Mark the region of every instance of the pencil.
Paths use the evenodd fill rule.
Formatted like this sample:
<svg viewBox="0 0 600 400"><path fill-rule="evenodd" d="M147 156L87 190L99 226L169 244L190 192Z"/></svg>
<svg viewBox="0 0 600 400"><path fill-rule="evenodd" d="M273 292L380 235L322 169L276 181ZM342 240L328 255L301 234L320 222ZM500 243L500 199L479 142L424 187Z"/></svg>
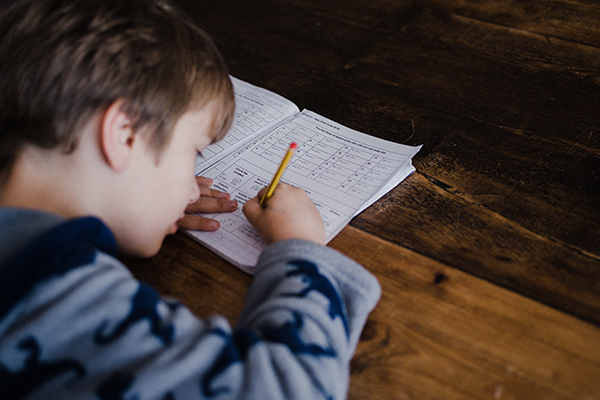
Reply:
<svg viewBox="0 0 600 400"><path fill-rule="evenodd" d="M280 165L273 178L265 193L261 199L259 203L261 206L265 206L267 202L273 194L278 184L280 179L284 172L294 152L297 148L297 144L294 142L292 142Z"/></svg>

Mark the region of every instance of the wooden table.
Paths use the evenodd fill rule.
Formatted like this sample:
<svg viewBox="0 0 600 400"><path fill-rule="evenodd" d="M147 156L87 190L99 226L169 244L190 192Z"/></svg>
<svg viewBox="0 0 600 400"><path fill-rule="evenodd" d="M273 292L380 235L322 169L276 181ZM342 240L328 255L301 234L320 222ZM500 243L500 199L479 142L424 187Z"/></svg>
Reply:
<svg viewBox="0 0 600 400"><path fill-rule="evenodd" d="M205 1L179 0L181 7L214 38L229 64L232 75L281 94L298 105L375 136L402 143L424 146L413 162L418 172L360 215L329 244L371 269L383 286L383 297L368 321L352 365L349 399L600 399L600 75L600 6L592 0L469 0L223 0ZM166 240L163 250L154 259L124 261L139 278L154 285L164 294L178 297L200 316L219 312L235 323L251 278L179 232Z"/></svg>

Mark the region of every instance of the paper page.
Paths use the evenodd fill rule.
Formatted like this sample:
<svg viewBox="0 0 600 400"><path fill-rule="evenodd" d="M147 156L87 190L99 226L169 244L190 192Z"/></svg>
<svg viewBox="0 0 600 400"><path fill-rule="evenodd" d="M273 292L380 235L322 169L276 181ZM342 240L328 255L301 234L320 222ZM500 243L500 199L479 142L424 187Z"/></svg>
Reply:
<svg viewBox="0 0 600 400"><path fill-rule="evenodd" d="M235 146L241 146L253 137L269 130L300 112L297 106L292 102L277 94L230 76L233 85L236 104L235 117L231 127L224 139L207 147L196 159L196 174L201 175L204 169L214 162L228 150Z"/></svg>
<svg viewBox="0 0 600 400"><path fill-rule="evenodd" d="M353 130L306 110L297 117L270 133L251 141L245 146L204 171L204 176L214 179L214 188L227 192L240 203L239 209L233 213L205 215L221 222L221 228L215 232L188 232L194 237L234 264L250 273L264 247L264 243L242 213L241 206L245 201L256 196L258 191L269 184L291 142L295 141L299 146L282 177L282 181L305 189L319 210L324 222L328 241L332 239L358 212L395 186L412 171L411 159L420 148L402 145L379 139Z"/></svg>
<svg viewBox="0 0 600 400"><path fill-rule="evenodd" d="M393 178L383 187L356 212L355 216L359 214L367 208L384 195L390 191L415 171L415 169L410 160L403 168L399 170ZM422 148L419 145L417 149Z"/></svg>

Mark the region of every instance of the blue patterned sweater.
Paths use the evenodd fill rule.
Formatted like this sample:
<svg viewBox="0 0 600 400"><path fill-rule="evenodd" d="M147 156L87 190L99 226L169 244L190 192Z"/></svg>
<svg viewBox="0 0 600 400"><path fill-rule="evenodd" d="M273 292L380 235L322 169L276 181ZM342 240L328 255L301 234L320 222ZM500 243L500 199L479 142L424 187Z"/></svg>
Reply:
<svg viewBox="0 0 600 400"><path fill-rule="evenodd" d="M0 399L125 399L129 400L232 399L341 399L346 397L349 380L349 364L368 314L379 300L380 288L375 278L358 264L332 249L301 240L283 241L270 246L261 255L240 321L234 330L223 317L196 318L187 308L173 300L161 298L153 288L136 280L116 258L116 244L112 234L99 219L85 218L67 221L56 216L35 211L0 208Z"/></svg>

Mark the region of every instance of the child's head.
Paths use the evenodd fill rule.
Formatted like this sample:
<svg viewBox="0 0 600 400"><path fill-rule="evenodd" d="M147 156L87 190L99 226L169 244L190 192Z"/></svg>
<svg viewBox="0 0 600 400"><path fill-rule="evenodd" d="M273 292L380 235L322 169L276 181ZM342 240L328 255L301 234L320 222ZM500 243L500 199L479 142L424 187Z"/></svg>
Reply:
<svg viewBox="0 0 600 400"><path fill-rule="evenodd" d="M219 102L217 122L221 128L220 137L226 132L233 117L233 92L223 60L209 38L164 0L23 0L0 12L0 182L8 175L20 151L27 145L70 153L76 148L81 127L93 116L118 100L123 100L123 109L132 119L135 130L149 136L150 147L159 154L167 144L176 122L189 109L199 108L213 100Z"/></svg>
<svg viewBox="0 0 600 400"><path fill-rule="evenodd" d="M122 251L140 255L150 255L157 251L165 235L169 233L187 205L198 193L193 174L195 151L224 136L232 121L234 112L233 89L223 60L209 37L164 0L23 0L0 12L0 190L18 195L3 204L38 208L71 217L92 214L102 217L115 234ZM106 132L131 132L122 146L109 141ZM128 121L113 130L106 128L113 121ZM33 200L32 189L41 188L47 190ZM39 177L37 170L55 181L51 184ZM124 157L119 149L133 152ZM47 168L47 160L59 161ZM56 196L49 201L43 195ZM36 164L39 155L44 161Z"/></svg>

